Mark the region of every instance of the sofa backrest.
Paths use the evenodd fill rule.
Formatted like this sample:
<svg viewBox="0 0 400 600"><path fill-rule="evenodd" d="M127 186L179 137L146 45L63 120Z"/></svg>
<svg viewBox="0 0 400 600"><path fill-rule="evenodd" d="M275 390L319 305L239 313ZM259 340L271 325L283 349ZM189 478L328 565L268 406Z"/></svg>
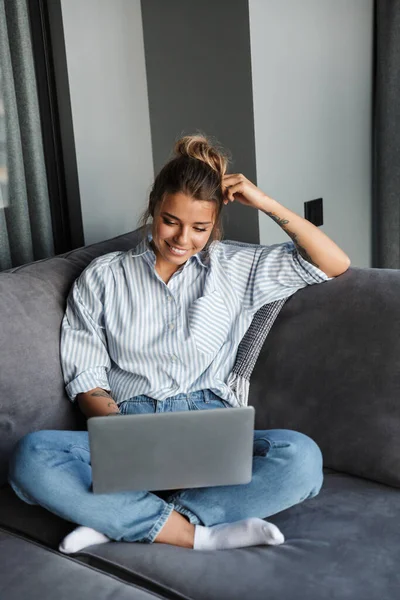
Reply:
<svg viewBox="0 0 400 600"><path fill-rule="evenodd" d="M250 388L250 403L256 407L256 426L270 429L285 428L303 432L315 440L321 448L325 466L343 472L395 486L400 488L400 270L350 267L346 272L333 280L301 289L285 303L269 334L253 371Z"/></svg>
<svg viewBox="0 0 400 600"><path fill-rule="evenodd" d="M86 429L85 419L77 406L71 403L65 392L59 354L60 328L65 309L66 301L70 288L83 269L96 257L113 251L133 249L141 239L141 229L103 242L80 248L56 257L31 263L0 273L0 485L6 481L8 460L17 441L28 432L43 429Z"/></svg>

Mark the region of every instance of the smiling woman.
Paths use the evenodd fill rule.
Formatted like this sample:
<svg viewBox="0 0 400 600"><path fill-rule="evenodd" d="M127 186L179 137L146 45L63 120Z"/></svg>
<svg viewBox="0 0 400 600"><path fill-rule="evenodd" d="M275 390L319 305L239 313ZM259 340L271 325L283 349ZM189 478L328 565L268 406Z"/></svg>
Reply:
<svg viewBox="0 0 400 600"><path fill-rule="evenodd" d="M222 183L229 161L227 152L201 135L184 136L175 143L174 156L162 169L156 178L149 199L149 203L139 224L145 226L152 217L152 246L156 256L156 270L166 283L170 278L190 257L207 248L211 242L222 238L221 211L224 205L224 196ZM144 226L144 237L147 232Z"/></svg>
<svg viewBox="0 0 400 600"><path fill-rule="evenodd" d="M300 217L281 215L282 210L242 174L226 175L227 157L202 136L189 136L176 142L176 155L156 177L143 223L152 217L151 230L144 226L144 240L126 252L112 252L94 259L76 280L69 295L61 330L60 352L66 391L72 401L90 403L90 416L104 416L107 409L115 415L128 401L130 415L146 406L158 412L239 407L244 398L228 383L239 345L259 308L290 296L303 287L328 281L328 275L303 258L292 242L270 246L221 240L221 211L225 203L237 201L256 209L272 211L281 224L292 228L287 233L313 238L313 225L307 231ZM167 543L200 550L283 543L283 533L264 519L319 493L323 480L321 451L312 439L299 432L287 430L254 431L253 478L248 485L189 488L161 498L156 494L133 491L112 497L113 510L88 488L91 475L87 432L38 431L24 437L16 454L10 481L21 498L28 498L80 525L59 547L67 553L110 540ZM316 253L326 244L315 227ZM264 440L261 453L257 440ZM335 252L326 253L331 260Z"/></svg>
<svg viewBox="0 0 400 600"><path fill-rule="evenodd" d="M199 201L182 193L168 194L164 197L161 207L162 212L158 211L153 222L152 233L153 238L151 244L156 255L156 270L166 282L189 258L204 249L209 239L215 219L215 203L208 201Z"/></svg>

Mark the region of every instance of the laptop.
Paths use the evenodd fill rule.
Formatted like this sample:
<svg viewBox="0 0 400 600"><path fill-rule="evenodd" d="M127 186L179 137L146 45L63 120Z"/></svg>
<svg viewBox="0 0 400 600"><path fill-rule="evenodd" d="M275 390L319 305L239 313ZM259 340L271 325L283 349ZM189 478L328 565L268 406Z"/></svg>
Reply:
<svg viewBox="0 0 400 600"><path fill-rule="evenodd" d="M221 408L207 410L125 415L121 417L92 417L87 420L91 458L93 493L108 493L124 491L156 491L215 486L245 484L251 482L252 474L253 444L255 413L253 406L229 409Z"/></svg>

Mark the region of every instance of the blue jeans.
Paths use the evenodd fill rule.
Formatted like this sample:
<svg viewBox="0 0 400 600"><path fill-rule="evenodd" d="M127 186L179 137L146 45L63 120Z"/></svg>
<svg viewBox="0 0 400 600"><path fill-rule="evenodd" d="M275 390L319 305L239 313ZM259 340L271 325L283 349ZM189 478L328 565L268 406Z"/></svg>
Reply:
<svg viewBox="0 0 400 600"><path fill-rule="evenodd" d="M30 504L38 504L64 519L99 531L116 541L152 543L164 525L173 510L183 514L191 523L209 526L253 517L266 518L318 494L323 484L322 457L320 449L312 439L299 432L283 429L254 431L253 468L252 480L249 484L163 491L159 492L129 491L105 494L93 494L91 490L91 466L87 431L42 430L27 434L18 443L9 463L9 482L18 497ZM124 414L216 409L231 407L208 389L189 394L180 394L160 402L146 396L137 396L120 404L120 410Z"/></svg>

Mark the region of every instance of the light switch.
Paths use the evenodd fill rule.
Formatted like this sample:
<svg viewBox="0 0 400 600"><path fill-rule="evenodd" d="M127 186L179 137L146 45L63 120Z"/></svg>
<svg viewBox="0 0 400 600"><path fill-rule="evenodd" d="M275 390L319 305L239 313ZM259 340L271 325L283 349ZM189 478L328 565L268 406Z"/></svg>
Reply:
<svg viewBox="0 0 400 600"><path fill-rule="evenodd" d="M319 226L323 225L323 198L319 198L314 200L308 201L304 203L304 218L309 221L315 226Z"/></svg>

